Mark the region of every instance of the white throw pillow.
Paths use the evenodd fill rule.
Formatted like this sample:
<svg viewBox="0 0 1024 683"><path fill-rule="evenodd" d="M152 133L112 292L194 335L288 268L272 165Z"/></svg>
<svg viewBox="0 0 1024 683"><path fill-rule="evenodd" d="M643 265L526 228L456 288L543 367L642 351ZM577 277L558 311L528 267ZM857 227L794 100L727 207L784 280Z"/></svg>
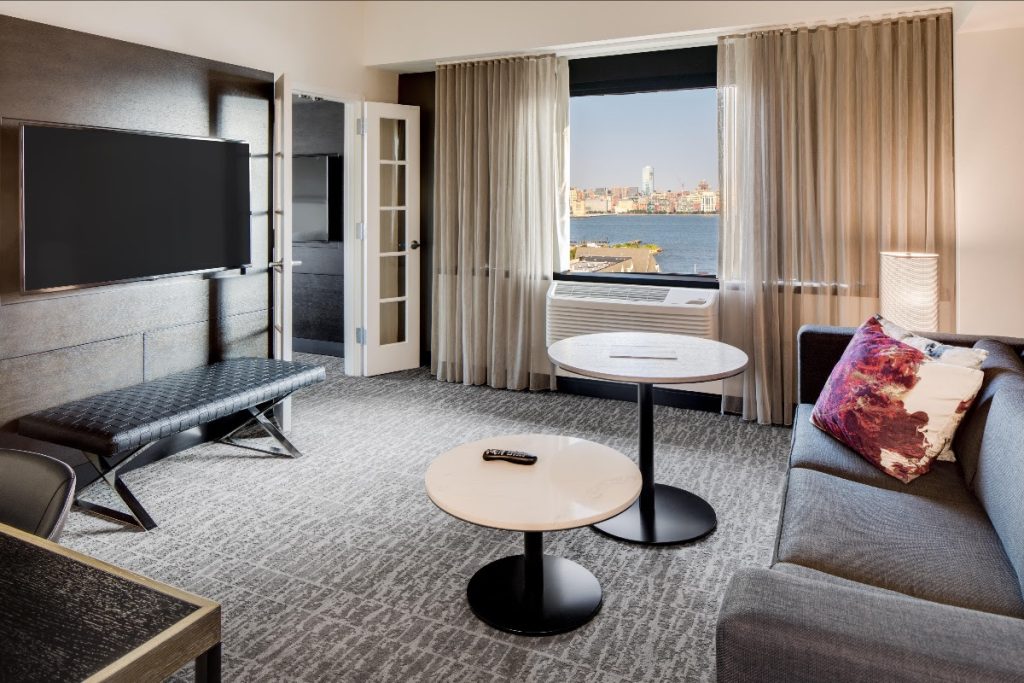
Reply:
<svg viewBox="0 0 1024 683"><path fill-rule="evenodd" d="M968 347L959 347L941 343L912 333L893 322L879 315L875 317L881 325L884 333L888 336L919 350L931 358L941 363L974 369L980 369L988 354L987 350ZM937 460L950 462L955 461L955 456L949 444L938 456ZM958 413L949 431L950 443L952 435L963 418L964 413Z"/></svg>

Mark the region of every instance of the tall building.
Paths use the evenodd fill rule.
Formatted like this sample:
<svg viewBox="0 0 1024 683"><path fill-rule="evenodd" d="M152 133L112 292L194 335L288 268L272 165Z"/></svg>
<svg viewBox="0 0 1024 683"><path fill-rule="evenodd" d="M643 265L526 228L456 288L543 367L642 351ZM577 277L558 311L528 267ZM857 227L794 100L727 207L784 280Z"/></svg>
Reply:
<svg viewBox="0 0 1024 683"><path fill-rule="evenodd" d="M642 170L641 195L650 196L654 191L654 174L652 166L645 166Z"/></svg>
<svg viewBox="0 0 1024 683"><path fill-rule="evenodd" d="M711 191L703 191L700 193L701 205L701 213L716 213L719 209L719 193Z"/></svg>

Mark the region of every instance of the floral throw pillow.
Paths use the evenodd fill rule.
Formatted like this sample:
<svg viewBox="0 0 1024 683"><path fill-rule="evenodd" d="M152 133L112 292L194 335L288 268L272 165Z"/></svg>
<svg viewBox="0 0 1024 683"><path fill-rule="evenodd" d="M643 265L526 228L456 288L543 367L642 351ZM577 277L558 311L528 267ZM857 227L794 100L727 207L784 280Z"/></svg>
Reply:
<svg viewBox="0 0 1024 683"><path fill-rule="evenodd" d="M963 416L981 387L983 374L979 368L939 361L926 352L887 334L884 319L875 316L859 328L830 376L815 405L811 419L816 426L847 445L884 472L906 483L927 472L938 455L947 449Z"/></svg>
<svg viewBox="0 0 1024 683"><path fill-rule="evenodd" d="M973 368L980 369L989 354L987 350L970 347L959 347L938 342L912 333L880 315L876 315L872 319L878 322L885 334L891 337L920 350L931 359L950 364Z"/></svg>
<svg viewBox="0 0 1024 683"><path fill-rule="evenodd" d="M959 347L941 343L912 333L877 314L874 319L878 321L886 334L919 350L929 357L937 361L965 367L980 369L989 354L987 350L969 347ZM938 456L939 460L955 462L955 456L950 443ZM957 421L957 426L962 418L962 413Z"/></svg>

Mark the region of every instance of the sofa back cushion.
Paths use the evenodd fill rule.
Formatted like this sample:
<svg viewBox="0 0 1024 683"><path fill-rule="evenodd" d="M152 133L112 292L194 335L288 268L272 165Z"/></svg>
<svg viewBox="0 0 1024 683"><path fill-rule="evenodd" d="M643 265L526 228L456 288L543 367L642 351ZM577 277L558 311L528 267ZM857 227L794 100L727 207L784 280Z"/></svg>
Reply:
<svg viewBox="0 0 1024 683"><path fill-rule="evenodd" d="M988 351L988 355L981 368L984 374L984 381L980 390L954 438L953 447L968 485L972 484L976 474L983 436L989 418L989 414L994 396L1004 387L1024 387L1024 363L1014 349L999 341L984 339L976 342L975 347Z"/></svg>
<svg viewBox="0 0 1024 683"><path fill-rule="evenodd" d="M986 426L982 437L976 472L972 486L995 529L1015 571L1024 594L1024 496L1021 491L1024 486L1024 383L1013 386L1003 386L994 396L988 413Z"/></svg>

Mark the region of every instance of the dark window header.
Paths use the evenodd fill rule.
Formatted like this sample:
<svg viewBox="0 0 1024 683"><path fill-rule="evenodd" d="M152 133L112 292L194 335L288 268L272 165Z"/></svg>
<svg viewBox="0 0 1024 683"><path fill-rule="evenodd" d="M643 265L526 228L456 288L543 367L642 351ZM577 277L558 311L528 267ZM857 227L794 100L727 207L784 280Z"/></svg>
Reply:
<svg viewBox="0 0 1024 683"><path fill-rule="evenodd" d="M569 61L570 96L619 94L713 87L717 86L717 45L588 58L573 59Z"/></svg>

